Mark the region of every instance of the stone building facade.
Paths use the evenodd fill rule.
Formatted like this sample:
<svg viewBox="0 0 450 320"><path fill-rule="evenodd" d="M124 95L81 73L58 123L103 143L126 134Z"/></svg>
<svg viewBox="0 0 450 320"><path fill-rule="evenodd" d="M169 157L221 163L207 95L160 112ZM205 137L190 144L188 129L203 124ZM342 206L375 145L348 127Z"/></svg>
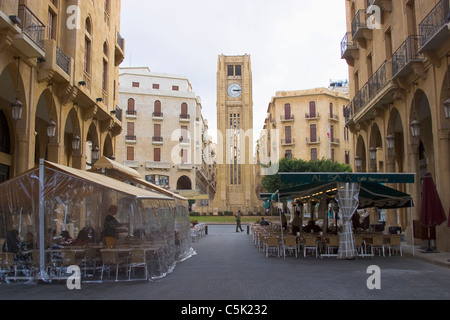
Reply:
<svg viewBox="0 0 450 320"><path fill-rule="evenodd" d="M411 221L409 210L392 210L387 214L386 221L387 226L401 226L406 232L406 239L411 242L412 222L420 220L422 180L427 171L432 174L446 214L450 207L450 200L448 196L450 188L450 126L449 101L450 93L449 70L450 33L449 28L449 1L409 0L392 1L388 0L346 0L347 20L347 31L341 43L341 55L349 64L350 96L351 101L347 108L347 124L354 135L354 167L359 172L407 172L416 173L416 184L393 186L412 195L415 203L413 221ZM450 231L446 223L436 228L436 243L439 250L450 250Z"/></svg>
<svg viewBox="0 0 450 320"><path fill-rule="evenodd" d="M208 122L202 115L202 106L200 97L196 96L188 79L183 76L155 73L146 68L120 68L119 106L124 110L123 121L123 130L118 142L117 161L137 170L146 180L179 194L191 200L196 205L194 210L207 211L215 192L215 164L211 156L213 150L211 138L208 134Z"/></svg>
<svg viewBox="0 0 450 320"><path fill-rule="evenodd" d="M344 111L349 102L348 95L342 92L326 88L318 88L309 90L287 91L277 92L269 104L264 126L266 142L259 144L262 149L272 145L274 138L279 146L278 159L271 158L272 162L286 157L307 160L319 160L323 158L337 162L349 164L352 157L352 137L345 125Z"/></svg>
<svg viewBox="0 0 450 320"><path fill-rule="evenodd" d="M85 169L99 156L104 155L110 157L115 154L116 138L121 131L120 110L117 110L118 65L124 60L124 40L120 35L120 1L45 0L41 1L19 0L0 1L0 144L0 172L1 180L10 179L35 166L41 158L76 168Z"/></svg>

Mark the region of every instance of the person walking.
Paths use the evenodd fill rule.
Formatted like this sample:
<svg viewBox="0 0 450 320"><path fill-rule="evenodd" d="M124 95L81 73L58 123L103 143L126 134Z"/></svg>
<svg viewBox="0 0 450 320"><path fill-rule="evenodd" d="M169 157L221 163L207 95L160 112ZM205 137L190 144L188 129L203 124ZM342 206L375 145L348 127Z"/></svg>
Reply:
<svg viewBox="0 0 450 320"><path fill-rule="evenodd" d="M239 228L241 232L245 231L242 229L241 222L241 213L240 209L236 215L235 214L236 222L236 232L239 232Z"/></svg>

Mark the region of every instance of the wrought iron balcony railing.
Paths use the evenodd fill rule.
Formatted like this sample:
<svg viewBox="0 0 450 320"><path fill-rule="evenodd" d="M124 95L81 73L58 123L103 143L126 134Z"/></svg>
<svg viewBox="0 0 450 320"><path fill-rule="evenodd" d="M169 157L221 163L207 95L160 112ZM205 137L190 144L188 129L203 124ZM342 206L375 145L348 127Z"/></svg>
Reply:
<svg viewBox="0 0 450 320"><path fill-rule="evenodd" d="M409 71L407 67L413 62L420 62L424 60L423 54L419 54L420 40L420 36L416 35L410 35L399 48L392 56L393 70L393 77L401 76L405 76Z"/></svg>
<svg viewBox="0 0 450 320"><path fill-rule="evenodd" d="M422 48L427 45L446 24L450 22L449 7L449 0L440 0L437 4L423 20L419 25L420 41L420 47Z"/></svg>
<svg viewBox="0 0 450 320"><path fill-rule="evenodd" d="M19 5L19 17L21 20L20 27L24 33L28 35L41 49L44 49L44 44L45 26L28 7L24 5Z"/></svg>
<svg viewBox="0 0 450 320"><path fill-rule="evenodd" d="M70 57L65 54L62 50L62 49L57 46L56 49L56 65L60 67L67 75L70 75Z"/></svg>
<svg viewBox="0 0 450 320"><path fill-rule="evenodd" d="M349 55L350 50L358 50L358 48L357 44L352 41L352 34L351 32L347 32L341 42L341 58L343 59L348 57Z"/></svg>
<svg viewBox="0 0 450 320"><path fill-rule="evenodd" d="M356 14L353 20L351 25L352 27L352 39L354 40L359 38L362 37L361 31L368 29L367 25L367 21L368 17L366 10L362 9L360 9Z"/></svg>

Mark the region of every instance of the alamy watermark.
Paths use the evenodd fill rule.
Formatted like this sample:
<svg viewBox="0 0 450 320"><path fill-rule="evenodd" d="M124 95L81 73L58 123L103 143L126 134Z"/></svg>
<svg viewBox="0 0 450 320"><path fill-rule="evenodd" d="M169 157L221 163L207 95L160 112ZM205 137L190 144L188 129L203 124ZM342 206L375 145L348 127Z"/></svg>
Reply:
<svg viewBox="0 0 450 320"><path fill-rule="evenodd" d="M381 270L379 266L374 265L370 266L369 266L367 270L367 274L370 274L370 276L367 280L366 284L368 289L371 290L381 290Z"/></svg>

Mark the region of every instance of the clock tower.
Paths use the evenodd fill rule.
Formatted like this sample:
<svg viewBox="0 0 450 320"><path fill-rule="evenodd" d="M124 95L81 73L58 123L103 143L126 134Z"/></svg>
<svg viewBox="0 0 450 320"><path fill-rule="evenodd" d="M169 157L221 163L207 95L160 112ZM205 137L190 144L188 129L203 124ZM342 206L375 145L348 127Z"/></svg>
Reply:
<svg viewBox="0 0 450 320"><path fill-rule="evenodd" d="M237 56L230 56L220 55L218 61L217 84L217 115L218 139L216 151L217 171L216 193L213 206L216 211L234 211L240 210L245 214L250 211L257 212L261 206L256 195L254 173L253 134L253 112L251 60L249 55Z"/></svg>

